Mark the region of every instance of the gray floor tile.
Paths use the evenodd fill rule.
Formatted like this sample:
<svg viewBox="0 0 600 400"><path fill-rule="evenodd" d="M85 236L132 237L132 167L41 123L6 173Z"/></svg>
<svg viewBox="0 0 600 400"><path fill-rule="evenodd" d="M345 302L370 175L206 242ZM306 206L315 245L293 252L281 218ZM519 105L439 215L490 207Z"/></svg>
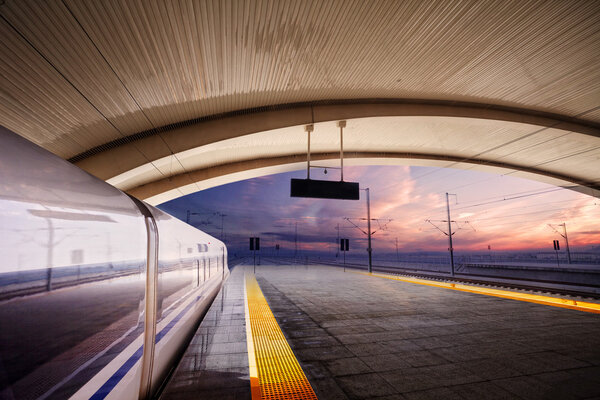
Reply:
<svg viewBox="0 0 600 400"><path fill-rule="evenodd" d="M404 396L407 400L435 400L439 399L450 400L462 400L463 398L458 394L447 388L443 387L443 388L430 389L428 390L405 393Z"/></svg>
<svg viewBox="0 0 600 400"><path fill-rule="evenodd" d="M322 379L316 379L311 382L314 390L319 400L345 400L349 398L346 394L340 387L334 378L326 378Z"/></svg>
<svg viewBox="0 0 600 400"><path fill-rule="evenodd" d="M329 361L325 362L325 364L333 376L340 377L338 376L361 374L373 372L368 365L364 363L361 359L354 357L352 358L346 358Z"/></svg>
<svg viewBox="0 0 600 400"><path fill-rule="evenodd" d="M380 355L361 356L360 359L374 372L378 372L395 370L400 369L406 369L411 368L410 364L402 358L402 356L398 354L384 354Z"/></svg>
<svg viewBox="0 0 600 400"><path fill-rule="evenodd" d="M394 394L395 392L394 388L387 383L382 377L375 373L368 374L354 375L335 378L338 384L351 399L360 399L370 397L382 396Z"/></svg>
<svg viewBox="0 0 600 400"><path fill-rule="evenodd" d="M477 382L468 384L449 387L453 392L458 394L462 398L466 400L511 400L515 398L515 394L509 392L496 385L492 382Z"/></svg>

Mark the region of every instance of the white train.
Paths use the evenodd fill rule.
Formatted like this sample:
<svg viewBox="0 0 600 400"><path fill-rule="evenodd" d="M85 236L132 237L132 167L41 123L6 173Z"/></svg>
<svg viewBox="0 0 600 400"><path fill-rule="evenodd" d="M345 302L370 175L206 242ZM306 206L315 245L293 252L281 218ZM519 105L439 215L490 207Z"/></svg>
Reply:
<svg viewBox="0 0 600 400"><path fill-rule="evenodd" d="M227 249L222 242L120 191L0 126L0 309L0 399L147 399L157 395L177 362L199 322L228 276Z"/></svg>

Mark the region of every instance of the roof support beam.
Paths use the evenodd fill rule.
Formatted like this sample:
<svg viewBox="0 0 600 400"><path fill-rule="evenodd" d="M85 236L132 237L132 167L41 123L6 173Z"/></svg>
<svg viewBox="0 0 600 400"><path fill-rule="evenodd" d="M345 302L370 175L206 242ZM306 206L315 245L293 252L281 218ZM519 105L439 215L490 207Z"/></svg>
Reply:
<svg viewBox="0 0 600 400"><path fill-rule="evenodd" d="M176 190L190 184L190 178L195 182L207 181L205 185L201 185L203 189L271 173L298 170L304 168L306 154L296 154L287 156L257 159L232 163L193 171L183 174L176 175L127 190L128 193L143 200L150 199L150 203L157 204L182 195L183 194L160 196L168 192ZM456 167L474 167L478 169L504 173L514 171L519 175L527 178L568 188L595 197L600 197L600 187L598 183L584 181L571 177L539 169L481 159L468 159L440 154L436 154L364 152L344 152L347 160L363 161L369 164L386 163L395 163L402 164L402 160L411 160L411 164L417 163L424 161L423 165L432 165L443 166L448 162L454 163ZM337 161L338 153L312 153L312 159L322 161ZM156 202L151 199L161 199Z"/></svg>
<svg viewBox="0 0 600 400"><path fill-rule="evenodd" d="M553 128L576 132L600 138L600 125L587 121L560 115L530 110L484 104L448 101L428 100L382 99L363 99L359 100L342 100L287 104L233 112L184 122L161 128L155 131L139 133L113 143L109 143L94 151L87 152L71 160L81 168L102 179L106 180L144 164L148 160L154 160L193 148L224 140L264 131L292 126L357 118L395 116L432 116L473 118L525 123L542 127Z"/></svg>

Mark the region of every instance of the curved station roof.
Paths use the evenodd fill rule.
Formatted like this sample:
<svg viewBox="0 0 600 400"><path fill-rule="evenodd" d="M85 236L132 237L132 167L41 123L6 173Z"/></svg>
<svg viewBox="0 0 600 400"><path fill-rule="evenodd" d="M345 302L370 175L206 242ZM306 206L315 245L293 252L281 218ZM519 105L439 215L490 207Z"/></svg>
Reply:
<svg viewBox="0 0 600 400"><path fill-rule="evenodd" d="M433 165L508 173L572 188L599 197L600 189L600 1L532 1L504 2L458 1L275 1L75 1L0 0L0 124L122 189L154 204L208 187L258 175L302 168L306 155L305 124L316 124L311 140L312 158L326 164L338 158L339 136L336 120L348 120L343 139L347 163Z"/></svg>

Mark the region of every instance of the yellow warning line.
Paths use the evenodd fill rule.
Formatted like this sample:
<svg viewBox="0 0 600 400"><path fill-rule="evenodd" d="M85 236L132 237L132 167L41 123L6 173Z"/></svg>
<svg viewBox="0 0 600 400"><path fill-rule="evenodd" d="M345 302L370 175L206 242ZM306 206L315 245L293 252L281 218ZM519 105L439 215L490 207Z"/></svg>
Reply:
<svg viewBox="0 0 600 400"><path fill-rule="evenodd" d="M467 285L458 283L440 282L417 278L403 277L396 275L381 273L376 273L354 272L356 273L400 281L454 290L479 294L541 304L551 306L566 308L593 313L600 313L600 304L594 303L584 302L568 299L517 292Z"/></svg>
<svg viewBox="0 0 600 400"><path fill-rule="evenodd" d="M317 398L313 390L274 317L262 292L254 276L248 274L245 279L245 292L246 328L252 400L291 399L307 399L316 400Z"/></svg>

